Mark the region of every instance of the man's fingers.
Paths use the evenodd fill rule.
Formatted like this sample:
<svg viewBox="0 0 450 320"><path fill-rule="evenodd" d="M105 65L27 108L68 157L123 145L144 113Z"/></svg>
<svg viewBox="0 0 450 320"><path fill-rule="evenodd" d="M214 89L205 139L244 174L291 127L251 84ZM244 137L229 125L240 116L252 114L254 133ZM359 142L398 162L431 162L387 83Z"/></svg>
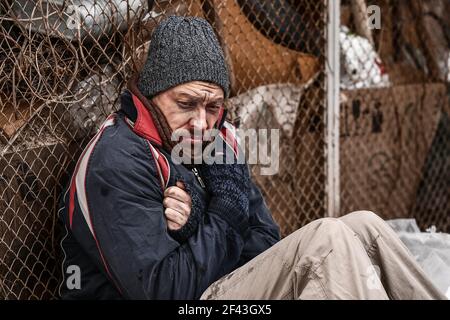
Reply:
<svg viewBox="0 0 450 320"><path fill-rule="evenodd" d="M169 220L167 220L167 225L169 230L173 230L174 231L180 229L181 227L183 227L178 224Z"/></svg>
<svg viewBox="0 0 450 320"><path fill-rule="evenodd" d="M191 198L188 193L179 187L177 186L173 186L168 188L164 191L164 196L167 197L171 197L178 200L186 203L191 204Z"/></svg>
<svg viewBox="0 0 450 320"><path fill-rule="evenodd" d="M186 190L184 183L181 181L177 181L176 183L176 187L177 186L183 190Z"/></svg>
<svg viewBox="0 0 450 320"><path fill-rule="evenodd" d="M165 197L163 200L163 204L165 208L170 208L186 216L188 216L190 213L190 206L185 203L173 198L169 197Z"/></svg>
<svg viewBox="0 0 450 320"><path fill-rule="evenodd" d="M164 213L167 221L167 225L169 230L177 230L181 228L186 224L189 215L191 210L191 204L192 206L191 198L188 193L184 190L185 186L183 182L177 181L176 186L168 187L164 192L163 206L164 204L165 209Z"/></svg>
<svg viewBox="0 0 450 320"><path fill-rule="evenodd" d="M166 208L165 211L165 213L166 219L171 221L177 224L181 227L182 226L186 223L187 219L188 218L177 211L170 208Z"/></svg>
<svg viewBox="0 0 450 320"><path fill-rule="evenodd" d="M169 196L173 198L177 199L184 202L189 202L190 204L191 199L188 193L179 187L177 186L174 186L167 188L164 193L164 196Z"/></svg>

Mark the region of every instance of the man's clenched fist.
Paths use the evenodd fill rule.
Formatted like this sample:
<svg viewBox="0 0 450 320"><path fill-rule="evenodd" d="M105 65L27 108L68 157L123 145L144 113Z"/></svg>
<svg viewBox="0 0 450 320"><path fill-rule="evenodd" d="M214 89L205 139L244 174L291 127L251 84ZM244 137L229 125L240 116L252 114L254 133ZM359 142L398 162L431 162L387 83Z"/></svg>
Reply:
<svg viewBox="0 0 450 320"><path fill-rule="evenodd" d="M186 223L191 212L192 204L191 198L189 194L185 191L185 187L182 181L178 181L175 186L170 187L165 190L163 204L165 208L165 216L167 221L168 229L173 231L178 230L183 227Z"/></svg>

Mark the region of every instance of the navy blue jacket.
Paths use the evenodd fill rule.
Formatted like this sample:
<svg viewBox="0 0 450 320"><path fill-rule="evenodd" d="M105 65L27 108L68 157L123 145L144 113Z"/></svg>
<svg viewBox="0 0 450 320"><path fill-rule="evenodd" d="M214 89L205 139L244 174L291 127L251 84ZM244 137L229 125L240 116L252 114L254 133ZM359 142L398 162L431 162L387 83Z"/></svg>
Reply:
<svg viewBox="0 0 450 320"><path fill-rule="evenodd" d="M253 182L251 183L249 228L245 236L241 236L218 214L209 214L207 209L202 216L196 231L187 241L180 243L168 234L163 205L163 187L175 185L178 176L200 194L206 209L208 205L208 194L200 185L193 172L185 166L174 164L170 159L170 155L161 148L161 140L150 113L130 91L125 91L121 98L121 110L110 116L82 153L67 189L63 195L60 217L67 232L61 243L65 256L63 264L64 277L60 292L63 299L198 299L209 285L270 247L279 240L279 228L273 220L259 190ZM168 165L168 176L167 185L162 185L161 177L152 148L156 148L164 155ZM79 288L74 287L73 269L69 266L78 266L82 280Z"/></svg>

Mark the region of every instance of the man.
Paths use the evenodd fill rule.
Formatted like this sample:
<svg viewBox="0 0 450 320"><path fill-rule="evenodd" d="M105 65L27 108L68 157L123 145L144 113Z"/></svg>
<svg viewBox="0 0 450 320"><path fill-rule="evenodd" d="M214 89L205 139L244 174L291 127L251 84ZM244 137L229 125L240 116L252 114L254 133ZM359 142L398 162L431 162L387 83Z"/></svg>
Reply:
<svg viewBox="0 0 450 320"><path fill-rule="evenodd" d="M197 159L201 155L192 150L201 150L217 141L225 145L223 152L212 153L215 159L231 155L235 159L239 155L232 133L226 129L224 103L229 94L229 77L222 51L211 27L205 20L197 18L169 17L160 24L153 34L147 60L140 75L131 79L128 90L123 93L120 111L111 115L85 149L78 162L69 187L65 193L61 217L68 232L61 243L65 253L63 266L64 280L61 286L61 297L68 299L147 299L248 298L252 299L361 298L441 298L442 294L434 288L397 237L379 217L369 212L352 213L340 219L319 219L280 241L279 231L258 189L251 179L246 165L238 162L189 164L175 161L173 152L180 144L182 155ZM81 282L77 287L68 268L75 265L79 267ZM215 128L221 132L205 142L203 133ZM179 139L173 139L173 132L188 132ZM381 283L378 277L378 269L381 273Z"/></svg>

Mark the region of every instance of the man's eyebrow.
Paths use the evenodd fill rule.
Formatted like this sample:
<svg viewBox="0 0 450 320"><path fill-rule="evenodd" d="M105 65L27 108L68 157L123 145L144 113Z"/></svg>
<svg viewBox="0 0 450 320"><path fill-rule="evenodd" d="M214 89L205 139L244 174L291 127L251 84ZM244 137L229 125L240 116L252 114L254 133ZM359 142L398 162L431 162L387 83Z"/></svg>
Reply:
<svg viewBox="0 0 450 320"><path fill-rule="evenodd" d="M224 99L222 97L218 97L216 98L211 98L209 101L209 103L223 103Z"/></svg>
<svg viewBox="0 0 450 320"><path fill-rule="evenodd" d="M175 94L175 98L186 98L197 101L201 101L204 99L200 96L195 96L188 93L182 92Z"/></svg>

